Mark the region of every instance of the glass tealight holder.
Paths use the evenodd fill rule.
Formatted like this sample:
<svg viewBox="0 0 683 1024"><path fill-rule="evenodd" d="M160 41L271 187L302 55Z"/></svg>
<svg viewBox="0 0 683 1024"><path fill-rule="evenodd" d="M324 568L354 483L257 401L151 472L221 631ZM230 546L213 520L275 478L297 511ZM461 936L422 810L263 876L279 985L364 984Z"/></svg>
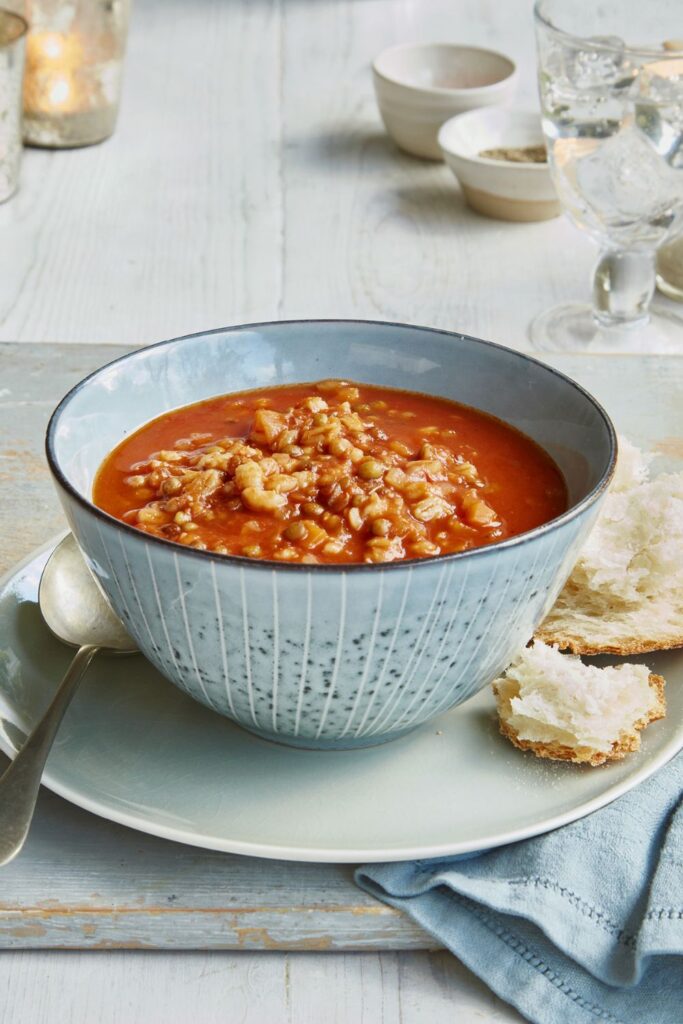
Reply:
<svg viewBox="0 0 683 1024"><path fill-rule="evenodd" d="M0 9L0 202L4 202L14 194L18 187L22 151L21 102L25 44L28 26L24 18L11 11Z"/></svg>
<svg viewBox="0 0 683 1024"><path fill-rule="evenodd" d="M28 0L29 33L27 43L24 88L24 141L29 145L53 148L66 148L90 145L104 140L114 132L118 112L123 64L131 0Z"/></svg>

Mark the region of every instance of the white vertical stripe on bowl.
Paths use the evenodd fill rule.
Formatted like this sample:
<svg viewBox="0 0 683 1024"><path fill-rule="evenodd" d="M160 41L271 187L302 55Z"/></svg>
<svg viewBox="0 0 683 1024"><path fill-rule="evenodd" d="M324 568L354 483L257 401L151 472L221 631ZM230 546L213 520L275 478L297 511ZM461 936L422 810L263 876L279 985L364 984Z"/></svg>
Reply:
<svg viewBox="0 0 683 1024"><path fill-rule="evenodd" d="M421 644L419 653L410 675L401 691L401 695L407 695L414 681L425 654L429 647L436 626L445 616L439 614L439 605L444 604L444 596L448 591L451 579L456 568L451 564L448 579L444 580L446 566L442 572L439 583L443 580L442 592L439 597L439 604L432 618L432 622L426 640ZM405 710L401 710L395 721L401 720L403 717L418 700L424 689L425 684L424 679L422 684L416 691ZM392 731L393 721L390 726L386 727L387 731ZM373 731L377 727L373 724ZM399 698L398 704L402 703Z"/></svg>
<svg viewBox="0 0 683 1024"><path fill-rule="evenodd" d="M527 556L523 546L517 550L517 554L512 567L508 572L507 580L503 588L493 613L490 617L490 622L495 623L500 612L507 598L511 584L517 573L519 564ZM487 638L487 634L486 630L482 629L480 637L470 654L469 658L462 669L458 678L458 683L462 681L483 644ZM495 574L492 574L491 580L495 579ZM509 637L509 627L507 633Z"/></svg>
<svg viewBox="0 0 683 1024"><path fill-rule="evenodd" d="M365 659L365 665L353 705L347 723L338 738L343 738L349 731L364 692L372 663L377 634L382 611L384 582L384 574L381 570L378 575L379 579L376 609L371 633Z"/></svg>
<svg viewBox="0 0 683 1024"><path fill-rule="evenodd" d="M482 666L481 673L483 677L491 671L491 667L497 664L506 645L510 635L514 635L520 627L522 618L528 611L527 601L521 600L517 606L517 613L509 624L508 630L502 634L498 643L489 654ZM536 578L540 557L545 554L545 558L541 572L545 573L550 556L547 546L539 543L535 558L526 576L526 581L522 592L526 593L531 576ZM553 555L557 544L557 539L549 550ZM527 643L523 639L522 644Z"/></svg>
<svg viewBox="0 0 683 1024"><path fill-rule="evenodd" d="M312 607L312 577L310 573L307 576L307 595L306 618L304 637L301 672L298 697L296 710L294 735L298 736L299 732L305 685L307 674L311 629Z"/></svg>
<svg viewBox="0 0 683 1024"><path fill-rule="evenodd" d="M464 646L465 642L480 614L491 587L495 578L494 573L489 573L489 579L484 591L480 596L475 608L470 614L470 621L451 659L441 674L434 688L435 692L439 689L445 677L451 672L457 661ZM445 706L444 701L438 705L438 710L434 709L433 715L438 714L441 708ZM454 690L457 684L453 684L448 690L449 694Z"/></svg>
<svg viewBox="0 0 683 1024"><path fill-rule="evenodd" d="M157 650L157 643L150 628L149 623L143 608L139 594L125 550L122 536L119 532L118 536L120 549L133 594L141 615L142 620L149 638L152 650Z"/></svg>
<svg viewBox="0 0 683 1024"><path fill-rule="evenodd" d="M225 640L223 624L223 615L216 577L215 567L215 563L211 560L211 572L218 627L218 631L223 673L227 700L232 716L235 717L235 712L229 670L229 665Z"/></svg>
<svg viewBox="0 0 683 1024"><path fill-rule="evenodd" d="M437 651L432 660L431 666L413 700L403 714L407 714L413 704L422 694L425 690L440 660L442 653L447 642L459 611L466 588L471 563L466 563L462 584L447 626L443 633L442 638ZM429 718L434 714L433 710L429 710ZM432 705L430 701L429 707L432 709Z"/></svg>
<svg viewBox="0 0 683 1024"><path fill-rule="evenodd" d="M273 569L272 574L273 618L273 678L272 701L272 726L273 732L278 733L277 720L277 708L279 676L279 614L278 607L277 574Z"/></svg>
<svg viewBox="0 0 683 1024"><path fill-rule="evenodd" d="M342 571L340 581L341 585L340 590L340 616L338 640L334 665L330 680L330 684L327 697L315 739L319 738L323 730L334 694L342 656L343 641L345 632L346 609L347 573Z"/></svg>
<svg viewBox="0 0 683 1024"><path fill-rule="evenodd" d="M501 636L500 645L494 650L494 655L487 658L485 665L490 666L494 664L500 656L500 651L504 649L511 634L516 631L517 624L527 609L526 602L522 601L519 606L519 611L515 620ZM464 673L471 663L472 656L463 670L452 685L447 690L433 714L438 714L447 709L462 680ZM539 547L530 572L535 573L539 559L545 552L546 556L542 567L545 572L550 556L544 542ZM453 659L447 668L447 672L454 665L455 659ZM521 548L515 565L515 569L523 550ZM557 540L550 549L553 554ZM512 572L509 581L513 578ZM488 671L487 668L481 671Z"/></svg>
<svg viewBox="0 0 683 1024"><path fill-rule="evenodd" d="M369 702L362 719L355 731L354 738L359 737L363 730L367 719L375 703L377 696L380 691L386 671L392 657L399 630L402 624L409 591L412 579L413 568L409 567L407 575L406 582L399 611L391 641L384 662L371 699Z"/></svg>
<svg viewBox="0 0 683 1024"><path fill-rule="evenodd" d="M436 616L432 619L435 606L440 596L448 566L444 565L441 569L429 608L425 616L418 636L411 650L408 660L399 680L392 688L387 700L375 717L370 726L366 731L366 735L372 735L381 730L386 732L385 723L401 700L407 687L407 681L408 674L414 666L415 658L420 656L416 653L422 650L422 642L430 622L432 630Z"/></svg>
<svg viewBox="0 0 683 1024"><path fill-rule="evenodd" d="M124 597L123 592L113 565L109 550L103 536L99 522L96 519L96 526L102 548L109 566L110 576L114 583L119 594L121 605L127 614L130 621L134 621L130 609Z"/></svg>
<svg viewBox="0 0 683 1024"><path fill-rule="evenodd" d="M549 566L554 564L556 549L566 543L561 534L552 536L552 542L546 541L539 545L537 555L529 571L529 576L534 575L533 589L543 590L545 586L543 582ZM524 616L528 614L529 608L526 600L519 601L517 614L506 635L517 632L521 625ZM488 658L482 672L491 673L491 667L499 661L506 637L502 637L499 646L494 652L495 657ZM531 637L529 636L521 641L520 650ZM545 556L539 570L538 565L541 556ZM494 674L498 669L493 669Z"/></svg>
<svg viewBox="0 0 683 1024"><path fill-rule="evenodd" d="M248 609L245 582L245 570L240 567L240 584L243 622L243 634L245 665L245 670L247 685L249 705L253 723L258 729L258 724L255 711L252 674L251 670L250 647L250 641L248 619Z"/></svg>
<svg viewBox="0 0 683 1024"><path fill-rule="evenodd" d="M208 705L216 709L204 685L199 669L195 653L185 601L185 597L181 579L179 562L177 553L173 552L173 557L177 582L179 599L182 617L190 656L195 676L200 689L204 696Z"/></svg>
<svg viewBox="0 0 683 1024"><path fill-rule="evenodd" d="M149 547L146 547L147 560L155 598L165 640L169 651L170 659L179 675L180 675L180 668L173 647L171 643L167 624L162 606L158 584L154 570Z"/></svg>
<svg viewBox="0 0 683 1024"><path fill-rule="evenodd" d="M482 629L481 635L473 648L467 661L461 670L457 678L450 688L451 692L458 689L469 668L487 637L487 631ZM518 565L525 553L523 549L518 550L513 569L509 573L506 583L502 591L491 620L495 621L506 598L512 581L515 576ZM418 708L410 718L400 719L402 727L410 727L420 716L422 709ZM495 577L495 573L491 573L487 593L491 583ZM432 717L437 709L432 709L428 717ZM438 705L438 709L445 706L443 702ZM483 602L479 602L478 613ZM509 629L506 633L509 637ZM407 708L406 713L411 709Z"/></svg>

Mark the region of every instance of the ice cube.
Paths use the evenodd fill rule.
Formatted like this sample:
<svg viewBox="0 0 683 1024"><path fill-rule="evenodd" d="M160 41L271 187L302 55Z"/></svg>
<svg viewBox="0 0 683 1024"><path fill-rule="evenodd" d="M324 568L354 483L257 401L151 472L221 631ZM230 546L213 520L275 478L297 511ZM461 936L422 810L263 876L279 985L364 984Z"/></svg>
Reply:
<svg viewBox="0 0 683 1024"><path fill-rule="evenodd" d="M579 160L576 169L576 182L581 195L604 222L614 224L641 220L652 222L672 217L676 207L683 202L683 175L672 170L635 126L629 126L594 147L588 155Z"/></svg>
<svg viewBox="0 0 683 1024"><path fill-rule="evenodd" d="M640 95L648 101L664 106L672 104L680 106L683 102L683 58L656 61L645 64L640 70L638 81Z"/></svg>
<svg viewBox="0 0 683 1024"><path fill-rule="evenodd" d="M576 48L567 49L565 53L564 73L570 84L578 90L591 90L608 87L617 88L629 88L634 79L637 70L626 55L625 44L619 37L591 37L582 40Z"/></svg>
<svg viewBox="0 0 683 1024"><path fill-rule="evenodd" d="M666 159L672 167L683 169L683 59L676 59L652 62L642 67L639 76L635 112L637 125L660 155Z"/></svg>

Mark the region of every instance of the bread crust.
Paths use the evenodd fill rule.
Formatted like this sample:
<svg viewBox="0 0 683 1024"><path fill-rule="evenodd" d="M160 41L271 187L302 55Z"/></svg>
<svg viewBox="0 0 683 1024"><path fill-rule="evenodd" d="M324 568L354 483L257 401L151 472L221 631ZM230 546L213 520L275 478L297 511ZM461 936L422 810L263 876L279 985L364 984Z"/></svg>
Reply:
<svg viewBox="0 0 683 1024"><path fill-rule="evenodd" d="M505 700L506 707L501 706L502 698L496 681L492 686L498 703L499 726L501 734L519 749L532 752L539 758L556 760L588 765L596 767L606 763L622 759L629 753L639 749L641 744L640 733L648 724L666 716L665 681L662 676L651 673L648 681L651 688L655 691L657 699L655 705L648 714L634 723L631 731L622 733L618 739L614 741L610 750L606 752L583 746L573 747L557 743L549 743L520 739L516 732L503 716L504 712L509 710L509 700Z"/></svg>
<svg viewBox="0 0 683 1024"><path fill-rule="evenodd" d="M549 645L556 646L559 650L587 656L602 654L621 656L650 653L656 651L676 649L683 647L683 634L677 637L635 637L612 642L596 643L588 636L550 625L546 621L535 631L534 638Z"/></svg>

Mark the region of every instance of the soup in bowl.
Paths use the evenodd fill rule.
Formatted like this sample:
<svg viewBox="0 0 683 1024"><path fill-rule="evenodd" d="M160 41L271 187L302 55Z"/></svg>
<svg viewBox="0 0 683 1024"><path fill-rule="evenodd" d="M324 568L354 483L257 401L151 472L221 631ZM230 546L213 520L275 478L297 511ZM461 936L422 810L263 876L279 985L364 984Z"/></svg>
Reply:
<svg viewBox="0 0 683 1024"><path fill-rule="evenodd" d="M598 510L616 459L614 432L604 412L586 392L561 374L519 353L460 335L409 326L350 321L302 321L233 328L171 341L132 353L97 371L64 397L48 427L48 460L71 527L97 580L145 655L165 676L191 696L265 738L304 747L340 749L377 743L402 735L467 699L498 674L530 636L559 593Z"/></svg>

